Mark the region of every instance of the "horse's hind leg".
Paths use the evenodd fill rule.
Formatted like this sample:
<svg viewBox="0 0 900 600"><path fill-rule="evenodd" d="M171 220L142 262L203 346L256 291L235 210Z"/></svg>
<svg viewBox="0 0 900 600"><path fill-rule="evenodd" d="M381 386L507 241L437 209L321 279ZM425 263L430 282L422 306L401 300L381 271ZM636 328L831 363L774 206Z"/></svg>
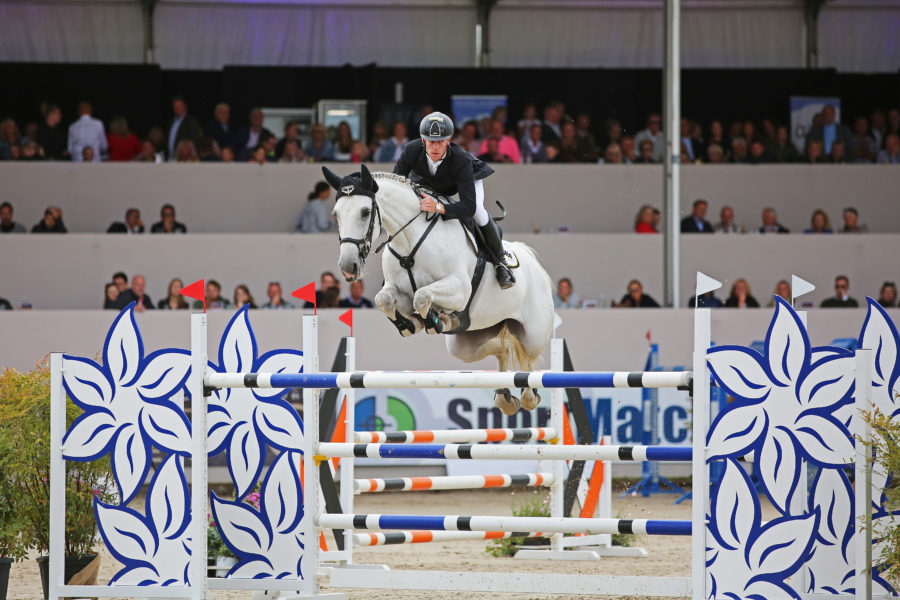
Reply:
<svg viewBox="0 0 900 600"><path fill-rule="evenodd" d="M465 332L450 336L446 336L448 349L452 355L466 362L474 362L493 355L498 361L498 370L505 371L509 369L509 353L501 338L502 324L486 329ZM510 416L516 413L521 405L519 399L512 395L509 389L504 388L495 390L494 403L504 414Z"/></svg>

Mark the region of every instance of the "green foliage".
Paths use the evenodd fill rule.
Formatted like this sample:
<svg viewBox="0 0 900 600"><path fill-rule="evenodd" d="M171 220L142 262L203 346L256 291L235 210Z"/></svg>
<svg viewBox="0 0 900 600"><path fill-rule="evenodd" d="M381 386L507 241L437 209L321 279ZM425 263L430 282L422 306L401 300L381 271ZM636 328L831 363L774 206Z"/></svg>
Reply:
<svg viewBox="0 0 900 600"><path fill-rule="evenodd" d="M45 359L26 373L7 368L0 376L0 473L6 487L0 489L0 493L10 500L8 505L13 514L19 534L16 543L12 544L13 555L21 556L23 548L34 548L44 555L49 551L50 481L50 371ZM68 463L66 475L66 517L65 554L79 556L93 551L96 530L93 501L96 496L103 502L111 502L116 495L109 489L112 481L108 456L90 463ZM68 427L82 411L67 399L66 418ZM0 530L0 550L2 550L2 531L9 529L3 526Z"/></svg>
<svg viewBox="0 0 900 600"><path fill-rule="evenodd" d="M517 493L525 495L512 509L512 515L518 517L550 517L549 496L545 490L535 489L529 489L526 491ZM485 552L493 557L507 557L514 556L517 551L526 545L546 545L547 538L508 538L494 540L486 547ZM539 544L528 543L529 540Z"/></svg>
<svg viewBox="0 0 900 600"><path fill-rule="evenodd" d="M873 470L883 471L894 476L885 491L886 497L885 508L891 513L900 510L900 482L897 478L900 473L900 421L891 419L891 416L876 410L871 413L865 413L864 417L870 426L872 434L871 440L862 440L872 451ZM875 528L872 536L879 538L881 550L880 556L873 555L873 565L878 567L882 574L895 588L900 587L900 521L895 518L881 520L886 523Z"/></svg>

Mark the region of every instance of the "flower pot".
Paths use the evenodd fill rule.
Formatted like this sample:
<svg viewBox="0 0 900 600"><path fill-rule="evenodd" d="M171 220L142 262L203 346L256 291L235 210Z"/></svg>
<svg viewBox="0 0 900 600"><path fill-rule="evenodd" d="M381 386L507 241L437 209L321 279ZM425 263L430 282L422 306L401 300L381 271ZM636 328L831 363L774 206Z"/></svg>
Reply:
<svg viewBox="0 0 900 600"><path fill-rule="evenodd" d="M82 585L92 585L96 584L99 559L97 554L87 554L79 556L73 555L65 556L64 579L65 583L70 583ZM47 600L49 593L49 558L45 556L36 558L38 563L43 591L44 600ZM85 573L86 577L79 577L77 581L72 581L75 577L85 571L89 564L92 567L93 573ZM90 564L96 559L97 565Z"/></svg>
<svg viewBox="0 0 900 600"><path fill-rule="evenodd" d="M216 559L216 576L222 578L226 577L231 568L238 562L238 559L233 557L219 556Z"/></svg>
<svg viewBox="0 0 900 600"><path fill-rule="evenodd" d="M13 559L9 558L0 558L0 600L6 600L10 569Z"/></svg>

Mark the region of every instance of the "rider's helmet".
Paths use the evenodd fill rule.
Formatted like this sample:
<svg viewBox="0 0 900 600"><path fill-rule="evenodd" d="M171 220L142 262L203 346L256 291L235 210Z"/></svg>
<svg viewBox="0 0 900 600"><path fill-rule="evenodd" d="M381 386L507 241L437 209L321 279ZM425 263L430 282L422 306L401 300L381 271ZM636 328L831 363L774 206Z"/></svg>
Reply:
<svg viewBox="0 0 900 600"><path fill-rule="evenodd" d="M420 124L419 131L422 138L432 141L438 141L451 138L454 132L454 126L450 118L446 115L440 112L433 112L424 117Z"/></svg>

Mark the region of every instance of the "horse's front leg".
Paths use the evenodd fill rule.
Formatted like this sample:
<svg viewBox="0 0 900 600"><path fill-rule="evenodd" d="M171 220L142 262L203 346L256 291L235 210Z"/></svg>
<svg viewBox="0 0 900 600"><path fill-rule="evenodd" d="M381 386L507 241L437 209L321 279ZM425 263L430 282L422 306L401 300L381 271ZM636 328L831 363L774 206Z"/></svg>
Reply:
<svg viewBox="0 0 900 600"><path fill-rule="evenodd" d="M424 325L421 319L414 315L411 298L392 284L386 284L377 294L374 299L375 304L396 326L402 336L408 337L422 330Z"/></svg>
<svg viewBox="0 0 900 600"><path fill-rule="evenodd" d="M417 290L413 299L413 308L426 321L426 329L428 333L439 333L451 323L448 315L440 315L437 311L431 312L434 305L447 312L460 311L464 309L471 290L471 284L468 280L454 275L449 275Z"/></svg>

